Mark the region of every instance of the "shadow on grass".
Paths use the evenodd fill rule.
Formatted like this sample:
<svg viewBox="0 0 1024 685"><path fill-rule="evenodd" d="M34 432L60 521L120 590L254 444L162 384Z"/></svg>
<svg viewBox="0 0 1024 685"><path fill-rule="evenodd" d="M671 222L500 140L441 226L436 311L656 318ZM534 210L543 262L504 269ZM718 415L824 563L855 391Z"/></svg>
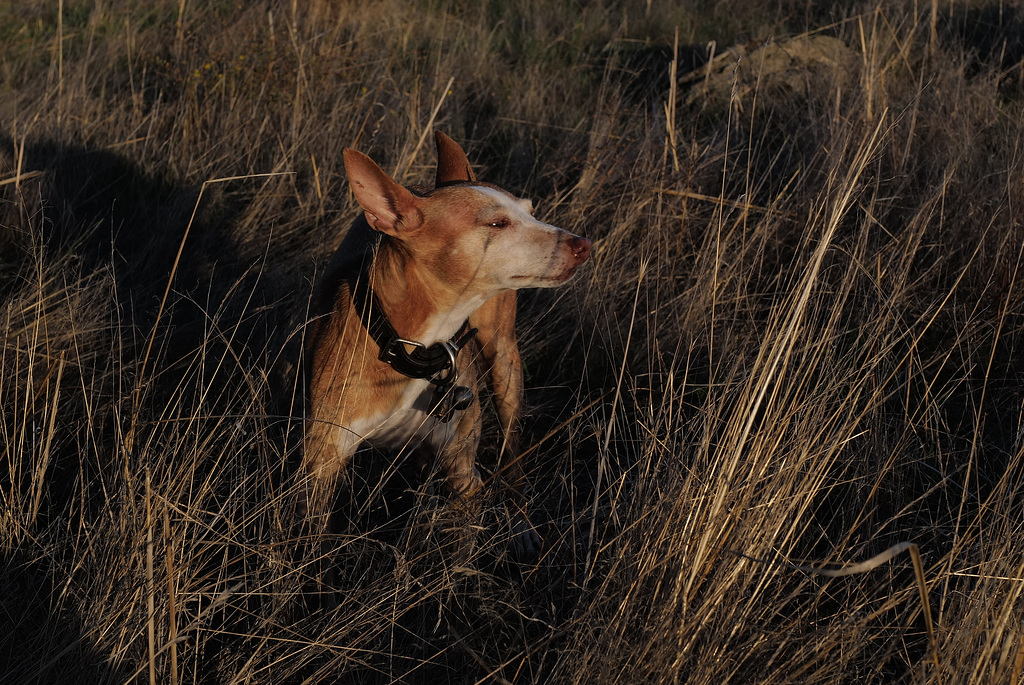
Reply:
<svg viewBox="0 0 1024 685"><path fill-rule="evenodd" d="M200 186L148 173L117 152L49 141L31 142L18 151L9 133L0 131L0 178L25 177L0 187L0 304L6 311L4 407L4 432L10 441L0 476L9 521L19 522L0 544L2 603L0 630L0 671L19 682L124 682L130 675L106 664L96 641L99 628L78 615L80 587L117 574L117 569L98 569L81 555L83 546L116 547L133 556L140 554L146 540L109 540L101 530L121 512L138 509L142 473L152 469L154 491L174 503L176 470L192 468L199 479L216 478L217 459L176 465L173 456L151 448L181 436L181 407L213 417L198 430L244 434L255 422L261 426L271 447L250 451L237 436L220 439L236 480L253 483L281 477L288 433L298 422L291 420L301 329L309 275L266 254L256 262L243 256L233 236L250 196L225 194L219 187L200 195ZM264 511L275 483L246 488L242 498L257 511ZM225 517L225 529L254 527L239 508ZM133 451L125 434L136 426L151 441ZM139 585L138 569L124 568L124 584ZM261 516L251 539L266 538L266 516ZM28 511L36 491L40 493L37 512ZM248 414L225 423L241 406ZM213 558L204 560L216 576Z"/></svg>

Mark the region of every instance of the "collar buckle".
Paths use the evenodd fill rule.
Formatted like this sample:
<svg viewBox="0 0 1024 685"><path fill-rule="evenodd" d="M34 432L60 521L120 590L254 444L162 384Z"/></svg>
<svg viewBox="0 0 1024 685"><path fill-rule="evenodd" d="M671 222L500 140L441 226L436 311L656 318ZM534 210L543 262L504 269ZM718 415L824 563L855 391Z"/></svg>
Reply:
<svg viewBox="0 0 1024 685"><path fill-rule="evenodd" d="M386 345L382 350L379 358L386 363L391 363L390 360L399 358L402 353L410 354L403 348L407 346L420 349L426 349L426 346L418 341L403 339L396 336L390 339Z"/></svg>
<svg viewBox="0 0 1024 685"><path fill-rule="evenodd" d="M437 386L451 386L458 380L458 368L456 362L456 356L459 350L450 340L434 344L441 346L447 354L449 359L448 363L433 374L428 380L433 384Z"/></svg>

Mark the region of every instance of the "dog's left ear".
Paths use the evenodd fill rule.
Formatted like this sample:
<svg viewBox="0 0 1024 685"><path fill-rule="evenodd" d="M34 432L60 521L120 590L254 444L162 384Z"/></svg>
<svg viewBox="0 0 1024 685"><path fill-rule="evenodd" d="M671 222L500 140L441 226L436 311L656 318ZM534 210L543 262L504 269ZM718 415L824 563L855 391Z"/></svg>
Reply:
<svg viewBox="0 0 1024 685"><path fill-rule="evenodd" d="M364 212L368 223L374 229L396 237L415 230L421 225L423 218L417 198L408 190L393 180L374 162L366 155L355 150L346 148L343 153L345 166L351 189Z"/></svg>
<svg viewBox="0 0 1024 685"><path fill-rule="evenodd" d="M466 155L462 148L448 136L440 131L435 131L435 141L437 150L438 162L435 181L435 187L439 187L447 183L458 182L475 182L476 178Z"/></svg>

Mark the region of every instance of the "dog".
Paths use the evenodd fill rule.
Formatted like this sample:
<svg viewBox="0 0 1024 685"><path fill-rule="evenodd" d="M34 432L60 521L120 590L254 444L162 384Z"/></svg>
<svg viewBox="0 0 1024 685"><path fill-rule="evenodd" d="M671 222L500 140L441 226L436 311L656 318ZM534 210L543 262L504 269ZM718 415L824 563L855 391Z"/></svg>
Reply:
<svg viewBox="0 0 1024 685"><path fill-rule="evenodd" d="M518 510L513 523L515 555L535 560L542 542L525 513L525 476L518 451L523 384L522 366L515 333L516 289L558 286L568 282L590 255L591 241L533 218L531 203L490 184L478 182L463 149L439 130L435 134L438 162L434 189L406 188L394 181L369 157L351 148L343 151L349 185L363 213L352 226L317 285L306 335L307 418L302 465L303 486L299 511L307 522L327 529L338 479L361 443L391 451L406 449L430 453L455 497L472 498L483 485L475 460L481 434L481 407L477 392L478 369L488 375L503 437L498 463Z"/></svg>

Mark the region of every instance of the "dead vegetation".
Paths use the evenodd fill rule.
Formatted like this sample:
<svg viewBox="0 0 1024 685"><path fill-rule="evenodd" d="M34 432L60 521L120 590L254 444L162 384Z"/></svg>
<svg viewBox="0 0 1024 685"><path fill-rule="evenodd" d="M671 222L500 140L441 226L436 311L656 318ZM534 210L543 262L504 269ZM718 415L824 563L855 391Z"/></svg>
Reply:
<svg viewBox="0 0 1024 685"><path fill-rule="evenodd" d="M0 292L5 331L0 359L0 603L0 682L102 682L1018 683L1024 670L1024 446L1022 436L1024 297L1020 292L1024 41L1018 9L981 3L702 3L680 10L649 3L405 3L64 2L0 6ZM380 455L359 454L349 530L335 539L336 608L318 607L307 592L309 563L283 520L301 427L299 344L311 282L354 216L340 158L344 146L359 147L408 184L426 181L433 162L425 137L439 127L464 144L481 177L533 198L540 217L595 240L591 266L567 290L524 294L520 335L528 384L527 459L534 474L530 513L546 539L542 563L525 569L505 558L504 512L491 509L473 529L402 468L382 485ZM834 577L813 572L866 560L890 548L895 554L862 573Z"/></svg>

